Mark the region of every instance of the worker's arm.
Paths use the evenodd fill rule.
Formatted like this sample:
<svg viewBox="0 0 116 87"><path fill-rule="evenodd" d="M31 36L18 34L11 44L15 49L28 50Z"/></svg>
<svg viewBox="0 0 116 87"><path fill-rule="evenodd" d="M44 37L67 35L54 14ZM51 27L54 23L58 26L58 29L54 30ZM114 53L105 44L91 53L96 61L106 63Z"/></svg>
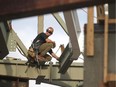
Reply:
<svg viewBox="0 0 116 87"><path fill-rule="evenodd" d="M59 58L52 50L52 48L49 52L51 55L53 57L57 60L59 60Z"/></svg>
<svg viewBox="0 0 116 87"><path fill-rule="evenodd" d="M46 41L46 42L51 43L55 42L51 40L52 39L47 38Z"/></svg>
<svg viewBox="0 0 116 87"><path fill-rule="evenodd" d="M53 57L57 60L59 60L59 58L55 53L51 53L52 57Z"/></svg>

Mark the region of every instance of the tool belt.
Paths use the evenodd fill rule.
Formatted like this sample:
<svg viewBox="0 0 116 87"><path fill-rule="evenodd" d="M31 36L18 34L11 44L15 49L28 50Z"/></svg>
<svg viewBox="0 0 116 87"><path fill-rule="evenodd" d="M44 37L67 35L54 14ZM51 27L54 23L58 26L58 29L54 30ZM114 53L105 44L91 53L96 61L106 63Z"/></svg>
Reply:
<svg viewBox="0 0 116 87"><path fill-rule="evenodd" d="M29 57L34 58L36 57L36 55L34 50L31 46L28 50L28 52L27 52Z"/></svg>
<svg viewBox="0 0 116 87"><path fill-rule="evenodd" d="M28 50L28 56L34 59L35 57L36 59L36 54L38 54L38 49L39 51L38 47L39 49L40 43L38 42L34 43L36 44L32 43Z"/></svg>
<svg viewBox="0 0 116 87"><path fill-rule="evenodd" d="M36 51L38 51L33 48L34 47L29 47L28 52L28 57L32 59L35 59L37 54ZM43 58L39 57L38 60L41 61L45 61Z"/></svg>
<svg viewBox="0 0 116 87"><path fill-rule="evenodd" d="M30 60L31 57L32 60L36 58L36 55L38 55L38 61L42 62L43 61L50 61L51 59L51 57L47 57L49 55L45 54L48 55L43 57L40 57L38 54L39 49L38 49L40 45L41 44L37 45L39 44L35 45L37 44L33 44L29 47L28 52L28 56ZM55 43L52 44L55 46Z"/></svg>

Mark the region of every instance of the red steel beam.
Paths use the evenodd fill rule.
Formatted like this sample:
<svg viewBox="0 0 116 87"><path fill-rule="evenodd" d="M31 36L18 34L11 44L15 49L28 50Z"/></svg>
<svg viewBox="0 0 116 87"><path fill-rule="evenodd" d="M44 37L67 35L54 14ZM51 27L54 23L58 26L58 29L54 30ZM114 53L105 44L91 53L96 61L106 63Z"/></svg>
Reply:
<svg viewBox="0 0 116 87"><path fill-rule="evenodd" d="M5 20L17 18L31 16L39 15L53 12L63 11L72 9L76 9L78 8L91 6L100 4L111 3L116 1L114 0L0 0L0 20Z"/></svg>

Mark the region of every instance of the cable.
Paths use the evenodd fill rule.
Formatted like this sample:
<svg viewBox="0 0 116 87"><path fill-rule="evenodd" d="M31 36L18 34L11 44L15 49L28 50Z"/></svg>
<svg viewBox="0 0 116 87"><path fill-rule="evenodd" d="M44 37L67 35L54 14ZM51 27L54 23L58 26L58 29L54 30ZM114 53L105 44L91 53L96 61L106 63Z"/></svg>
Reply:
<svg viewBox="0 0 116 87"><path fill-rule="evenodd" d="M88 12L81 8L81 10L83 10L87 15L88 13ZM97 17L95 16L93 17L97 19Z"/></svg>
<svg viewBox="0 0 116 87"><path fill-rule="evenodd" d="M60 48L60 45L58 49L55 53L56 55L59 50Z"/></svg>
<svg viewBox="0 0 116 87"><path fill-rule="evenodd" d="M83 60L84 60L84 58L78 57L79 58Z"/></svg>

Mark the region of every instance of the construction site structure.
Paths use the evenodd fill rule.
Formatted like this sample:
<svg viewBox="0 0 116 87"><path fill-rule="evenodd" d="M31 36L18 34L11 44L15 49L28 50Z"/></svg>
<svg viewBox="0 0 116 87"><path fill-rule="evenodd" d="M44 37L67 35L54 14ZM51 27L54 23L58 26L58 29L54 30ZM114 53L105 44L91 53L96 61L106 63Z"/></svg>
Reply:
<svg viewBox="0 0 116 87"><path fill-rule="evenodd" d="M0 87L29 87L29 80L33 79L36 80L36 83L39 84L42 82L58 85L62 87L112 87L116 87L116 60L115 51L116 47L115 44L116 40L115 38L116 32L116 28L115 3L116 5L115 0L101 0L97 1L97 0L93 1L89 0L66 0L48 0L46 4L46 0L29 0L27 3L25 0L21 0L16 2L15 0L10 1L8 0L3 0L5 1L0 1L0 60ZM18 49L22 55L26 56L27 54L27 50L25 46L17 35L12 28L12 27L9 20L26 17L40 15L38 18L38 32L43 31L43 18L43 14L47 14L45 13L52 13L52 14L67 34L70 38L70 40L66 47L62 50L62 53L60 57L59 64L53 65L52 61L48 64L42 67L32 67L25 65L25 61L17 60L16 61L13 57L12 59L14 60L9 60L12 58L7 58L7 60L3 59L9 54L9 51L14 51ZM84 25L84 53L80 51L79 43L78 42L78 38L81 31L80 30L79 22L77 14L75 9L78 9L83 7L87 7L88 9L88 20L87 24ZM81 53L82 54L84 55L84 64L77 63L73 63L73 61L78 59ZM94 6L96 6L97 10L97 22L95 25L94 20ZM65 22L61 18L58 13L54 13L54 12L63 11ZM103 8L106 3L108 6L107 8ZM108 14L104 13L107 12ZM13 9L15 8L16 10Z"/></svg>

